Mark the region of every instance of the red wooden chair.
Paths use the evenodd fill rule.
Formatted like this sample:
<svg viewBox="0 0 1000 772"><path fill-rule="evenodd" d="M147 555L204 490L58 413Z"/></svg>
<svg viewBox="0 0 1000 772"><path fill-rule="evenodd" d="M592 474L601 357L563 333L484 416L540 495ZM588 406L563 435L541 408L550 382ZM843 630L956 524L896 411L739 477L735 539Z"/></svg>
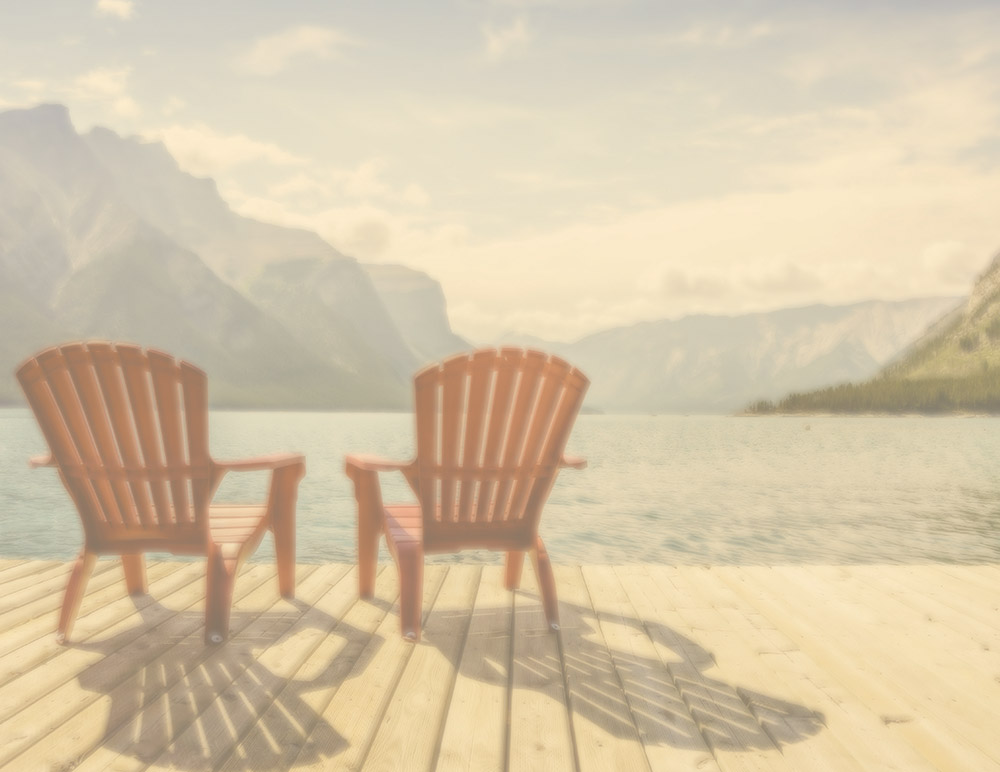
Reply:
<svg viewBox="0 0 1000 772"><path fill-rule="evenodd" d="M389 550L397 564L400 580L401 631L406 638L417 641L420 636L423 562L424 553L456 551L470 547L506 551L506 588L518 587L525 551L531 552L547 619L554 630L558 628L558 608L552 569L537 527L542 508L561 467L584 468L586 461L563 456L564 447L590 381L562 359L536 351L503 347L455 356L418 372L415 378L417 458L404 464L356 454L346 457L346 472L354 483L358 508L359 586L363 598L373 594L379 535L384 533ZM401 470L415 493L419 504L383 506L378 472Z"/></svg>
<svg viewBox="0 0 1000 772"><path fill-rule="evenodd" d="M159 351L123 344L86 341L46 349L22 364L16 373L50 449L51 456L32 460L32 466L55 466L81 517L85 544L71 573L58 624L59 641L67 641L87 583L98 555L121 555L127 588L132 595L147 592L144 555L148 551L207 556L206 642L220 643L228 634L234 578L243 560L255 550L266 530L273 531L280 593L287 598L294 595L295 545L295 508L298 484L305 472L304 457L292 453L239 461L215 461L209 456L207 378L202 370ZM224 474L237 470L272 470L268 501L259 505L215 505L211 500Z"/></svg>

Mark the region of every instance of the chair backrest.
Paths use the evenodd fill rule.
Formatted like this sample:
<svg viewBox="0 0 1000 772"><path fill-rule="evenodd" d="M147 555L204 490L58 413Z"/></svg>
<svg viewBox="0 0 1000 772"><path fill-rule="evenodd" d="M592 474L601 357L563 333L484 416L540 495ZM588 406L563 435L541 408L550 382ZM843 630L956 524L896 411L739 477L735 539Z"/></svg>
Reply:
<svg viewBox="0 0 1000 772"><path fill-rule="evenodd" d="M425 549L440 550L471 546L523 548L531 547L541 510L557 474L565 445L589 383L582 373L560 358L529 349L486 349L453 357L419 372L415 377L417 458L408 476L422 507Z"/></svg>
<svg viewBox="0 0 1000 772"><path fill-rule="evenodd" d="M208 506L215 482L208 446L207 377L202 371L165 353L124 344L88 342L68 344L46 349L21 365L16 374L52 453L52 458L81 517L89 547L96 549L161 543L166 550L177 547L194 550L206 541Z"/></svg>

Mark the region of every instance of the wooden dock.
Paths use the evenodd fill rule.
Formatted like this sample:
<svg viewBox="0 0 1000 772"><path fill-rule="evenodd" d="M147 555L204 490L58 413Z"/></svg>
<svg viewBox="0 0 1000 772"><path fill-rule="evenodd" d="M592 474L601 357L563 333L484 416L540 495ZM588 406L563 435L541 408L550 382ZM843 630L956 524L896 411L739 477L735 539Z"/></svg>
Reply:
<svg viewBox="0 0 1000 772"><path fill-rule="evenodd" d="M203 645L204 563L150 562L150 595L127 598L118 560L98 563L69 646L58 646L53 632L69 565L42 561L0 560L0 768L15 770L277 770L290 769L659 770L1000 770L1000 566L556 567L562 629L548 632L529 565L522 591L503 591L501 566L429 566L426 573L424 639L414 646L399 638L396 571L392 565L381 566L374 602L358 601L355 569L346 565L301 565L295 602L279 600L273 565L248 564L237 580L230 641L216 648Z"/></svg>

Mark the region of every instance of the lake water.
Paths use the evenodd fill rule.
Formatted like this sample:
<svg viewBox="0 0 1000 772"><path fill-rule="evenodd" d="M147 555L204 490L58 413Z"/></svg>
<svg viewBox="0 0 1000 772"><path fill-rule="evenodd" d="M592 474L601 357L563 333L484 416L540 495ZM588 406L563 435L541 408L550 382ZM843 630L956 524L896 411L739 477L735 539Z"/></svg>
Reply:
<svg viewBox="0 0 1000 772"><path fill-rule="evenodd" d="M541 531L553 562L701 564L1000 562L1000 417L818 417L624 416L587 415L579 417L567 451L588 458L588 469L562 471L542 516ZM297 525L299 562L355 561L355 509L352 489L342 467L347 452L368 452L404 460L413 453L413 418L407 414L212 412L211 449L219 459L290 450L305 452L308 472L300 487ZM32 415L26 409L0 409L0 556L71 559L83 540L77 516L53 469L29 470L26 458L47 451ZM231 501L261 496L267 482L263 473L227 477L217 499ZM403 479L396 474L383 477L386 502L413 500ZM477 552L433 559L500 562L501 556ZM267 540L254 559L274 560Z"/></svg>

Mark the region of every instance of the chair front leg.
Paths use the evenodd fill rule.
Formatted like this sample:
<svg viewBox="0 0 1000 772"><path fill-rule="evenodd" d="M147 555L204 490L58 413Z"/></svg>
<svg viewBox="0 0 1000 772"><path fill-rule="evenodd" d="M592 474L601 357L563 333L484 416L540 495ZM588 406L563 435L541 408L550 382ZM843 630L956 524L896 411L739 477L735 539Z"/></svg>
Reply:
<svg viewBox="0 0 1000 772"><path fill-rule="evenodd" d="M417 541L398 545L396 555L400 589L400 611L401 633L404 638L413 642L419 641L421 636L422 603L424 556L422 544Z"/></svg>
<svg viewBox="0 0 1000 772"><path fill-rule="evenodd" d="M384 528L384 513L379 481L377 472L368 470L349 469L354 484L357 506L359 593L362 598L373 598L378 556L379 538Z"/></svg>
<svg viewBox="0 0 1000 772"><path fill-rule="evenodd" d="M283 598L294 598L295 586L296 532L295 528L297 495L299 483L305 473L305 464L296 464L276 469L272 474L269 502L270 520L275 546L279 591Z"/></svg>
<svg viewBox="0 0 1000 772"><path fill-rule="evenodd" d="M206 569L206 594L205 639L206 644L218 644L228 638L235 576L238 567L235 558L224 558L220 549L215 545L210 545Z"/></svg>
<svg viewBox="0 0 1000 772"><path fill-rule="evenodd" d="M148 586L144 556L142 553L129 555L125 554L121 556L126 585L128 593L133 596L146 594L148 591Z"/></svg>
<svg viewBox="0 0 1000 772"><path fill-rule="evenodd" d="M80 554L73 568L66 588L57 629L57 641L62 644L67 643L82 600L86 585L95 565L97 555L84 549Z"/></svg>
<svg viewBox="0 0 1000 772"><path fill-rule="evenodd" d="M506 555L505 584L505 589L513 591L519 587L524 559L524 551L508 551Z"/></svg>

